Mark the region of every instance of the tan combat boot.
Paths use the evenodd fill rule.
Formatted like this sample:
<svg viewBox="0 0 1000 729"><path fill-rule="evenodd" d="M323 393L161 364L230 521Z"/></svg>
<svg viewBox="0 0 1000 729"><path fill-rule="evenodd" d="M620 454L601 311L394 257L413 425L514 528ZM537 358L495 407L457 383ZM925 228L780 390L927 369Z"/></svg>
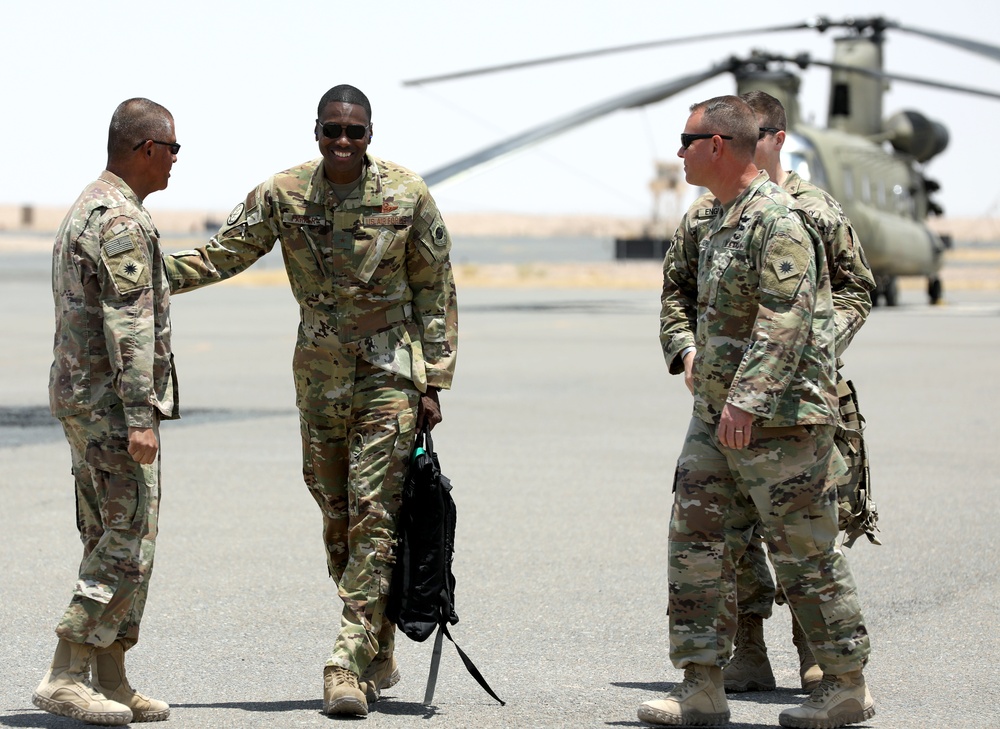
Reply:
<svg viewBox="0 0 1000 729"><path fill-rule="evenodd" d="M338 666L325 666L324 671L324 694L323 713L327 714L344 715L367 716L368 708L365 693L360 690L357 675L348 669Z"/></svg>
<svg viewBox="0 0 1000 729"><path fill-rule="evenodd" d="M380 692L395 685L401 678L396 660L393 654L383 657L378 655L364 671L359 681L359 688L364 693L369 704L376 702L380 697Z"/></svg>
<svg viewBox="0 0 1000 729"><path fill-rule="evenodd" d="M776 684L764 640L762 616L750 614L739 617L734 642L734 654L732 660L723 672L725 691L735 693L753 691L770 691L775 689Z"/></svg>
<svg viewBox="0 0 1000 729"><path fill-rule="evenodd" d="M691 665L686 666L684 681L673 688L663 700L645 702L638 709L638 718L642 721L657 725L709 726L724 726L729 722L730 716L723 684L722 668L715 666Z"/></svg>
<svg viewBox="0 0 1000 729"><path fill-rule="evenodd" d="M824 674L819 685L802 705L782 711L779 716L779 722L781 726L803 729L832 729L864 721L875 715L874 704L861 671L856 671L840 675Z"/></svg>
<svg viewBox="0 0 1000 729"><path fill-rule="evenodd" d="M109 699L91 688L89 681L90 664L95 648L91 646L59 639L51 667L33 694L32 699L33 704L44 711L93 724L112 726L128 724L132 719L132 713L129 707Z"/></svg>
<svg viewBox="0 0 1000 729"><path fill-rule="evenodd" d="M117 639L110 646L95 650L92 668L92 686L110 699L128 706L132 712L132 721L138 722L164 721L170 716L170 706L164 702L149 698L135 691L130 685L126 676L124 661L124 647Z"/></svg>
<svg viewBox="0 0 1000 729"><path fill-rule="evenodd" d="M792 619L793 629L793 641L798 653L800 665L799 670L802 690L811 693L818 686L822 678L823 674L814 657L805 634L794 615Z"/></svg>

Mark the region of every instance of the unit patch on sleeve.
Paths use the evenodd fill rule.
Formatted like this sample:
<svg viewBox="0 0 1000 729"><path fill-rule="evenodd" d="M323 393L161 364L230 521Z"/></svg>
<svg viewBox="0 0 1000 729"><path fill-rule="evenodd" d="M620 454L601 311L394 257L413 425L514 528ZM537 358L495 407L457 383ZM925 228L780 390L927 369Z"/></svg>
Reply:
<svg viewBox="0 0 1000 729"><path fill-rule="evenodd" d="M129 257L125 257L115 271L116 276L123 278L132 283L137 283L141 278L145 268L144 264Z"/></svg>
<svg viewBox="0 0 1000 729"><path fill-rule="evenodd" d="M790 257L784 257L772 262L776 277L780 282L786 279L797 275L800 271L794 259Z"/></svg>
<svg viewBox="0 0 1000 729"><path fill-rule="evenodd" d="M241 202L233 209L227 219L226 223L231 226L235 224L240 218L243 213L245 206L243 202Z"/></svg>

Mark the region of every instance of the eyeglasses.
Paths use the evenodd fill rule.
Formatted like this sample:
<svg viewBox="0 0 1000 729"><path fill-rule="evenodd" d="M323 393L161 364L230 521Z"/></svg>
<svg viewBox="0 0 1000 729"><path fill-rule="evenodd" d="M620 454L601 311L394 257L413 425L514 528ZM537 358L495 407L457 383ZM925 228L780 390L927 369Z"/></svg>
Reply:
<svg viewBox="0 0 1000 729"><path fill-rule="evenodd" d="M354 124L344 125L337 123L324 123L320 125L324 136L331 139L339 139L344 133L349 139L356 140L361 140L366 134L369 127L366 125Z"/></svg>
<svg viewBox="0 0 1000 729"><path fill-rule="evenodd" d="M773 127L759 127L758 141L763 139L768 133L775 134L778 132L783 130Z"/></svg>
<svg viewBox="0 0 1000 729"><path fill-rule="evenodd" d="M718 136L722 139L728 140L732 140L733 136L713 133L693 133L691 134L685 133L680 134L682 148L687 149L694 141L702 139L709 139Z"/></svg>
<svg viewBox="0 0 1000 729"><path fill-rule="evenodd" d="M177 155L181 147L180 143L172 142L167 142L155 140L143 140L133 147L133 151L138 150L147 141L151 141L155 144L163 145L169 147L172 154Z"/></svg>

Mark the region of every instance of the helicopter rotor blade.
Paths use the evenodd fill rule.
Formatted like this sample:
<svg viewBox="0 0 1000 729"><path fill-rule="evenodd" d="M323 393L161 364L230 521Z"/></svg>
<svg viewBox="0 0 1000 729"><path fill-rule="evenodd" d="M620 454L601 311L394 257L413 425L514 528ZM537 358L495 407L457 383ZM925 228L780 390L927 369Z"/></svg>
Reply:
<svg viewBox="0 0 1000 729"><path fill-rule="evenodd" d="M451 73L403 81L403 86L415 86L462 78L542 65L650 48L766 33L819 28L817 21L808 21L794 24L727 31L638 43L546 57L484 67Z"/></svg>
<svg viewBox="0 0 1000 729"><path fill-rule="evenodd" d="M974 40L948 34L892 23L889 27L896 30L917 35L960 48L989 58L996 61L1000 61L1000 47Z"/></svg>
<svg viewBox="0 0 1000 729"><path fill-rule="evenodd" d="M904 75L840 64L809 59L808 63L840 71L853 72L873 78L909 83L996 99L1000 99L1000 92L981 89L942 82L924 78ZM779 59L791 62L797 60L790 58Z"/></svg>
<svg viewBox="0 0 1000 729"><path fill-rule="evenodd" d="M522 132L430 172L423 177L428 186L438 185L489 163L494 163L505 157L522 151L545 140L588 122L621 109L639 107L664 100L691 87L732 70L735 60L731 59L715 65L708 70L630 92L579 110L571 114Z"/></svg>

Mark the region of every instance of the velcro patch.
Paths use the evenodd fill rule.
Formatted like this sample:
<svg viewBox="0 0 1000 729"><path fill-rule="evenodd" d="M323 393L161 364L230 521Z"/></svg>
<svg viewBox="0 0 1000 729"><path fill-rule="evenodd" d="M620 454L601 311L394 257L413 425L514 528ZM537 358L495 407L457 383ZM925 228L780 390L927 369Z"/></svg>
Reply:
<svg viewBox="0 0 1000 729"><path fill-rule="evenodd" d="M801 273L800 269L793 258L789 257L784 257L772 262L776 277L780 281L796 276Z"/></svg>
<svg viewBox="0 0 1000 729"><path fill-rule="evenodd" d="M412 224L412 215L390 215L380 214L378 215L362 216L362 225L373 227L378 226L407 226Z"/></svg>
<svg viewBox="0 0 1000 729"><path fill-rule="evenodd" d="M326 222L325 216L319 215L310 215L286 212L282 216L283 222L295 225L314 226L323 226Z"/></svg>
<svg viewBox="0 0 1000 729"><path fill-rule="evenodd" d="M105 251L108 257L112 257L133 249L136 247L130 235L126 234L112 240L105 244Z"/></svg>
<svg viewBox="0 0 1000 729"><path fill-rule="evenodd" d="M707 219L714 218L721 214L723 210L721 206L705 208L697 211L696 217L700 219Z"/></svg>
<svg viewBox="0 0 1000 729"><path fill-rule="evenodd" d="M125 257L115 271L116 275L129 281L135 283L139 281L145 267L143 263L137 261L130 257Z"/></svg>
<svg viewBox="0 0 1000 729"><path fill-rule="evenodd" d="M242 215L245 208L245 204L241 202L233 209L227 219L226 224L232 226L239 220Z"/></svg>

